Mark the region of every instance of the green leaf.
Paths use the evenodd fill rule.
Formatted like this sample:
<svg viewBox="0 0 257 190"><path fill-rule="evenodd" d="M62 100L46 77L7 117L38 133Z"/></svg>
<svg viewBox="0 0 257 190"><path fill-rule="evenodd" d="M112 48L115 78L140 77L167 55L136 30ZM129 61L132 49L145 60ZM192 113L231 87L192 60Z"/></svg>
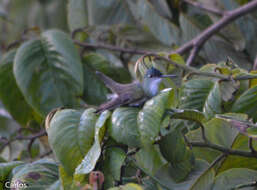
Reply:
<svg viewBox="0 0 257 190"><path fill-rule="evenodd" d="M3 103L5 107L15 120L21 124L23 126L25 126L29 120L33 119L33 112L32 108L28 105L16 83L13 72L13 63L16 52L15 50L12 50L5 55L1 61L0 68L0 87L1 85L0 92L0 98Z"/></svg>
<svg viewBox="0 0 257 190"><path fill-rule="evenodd" d="M154 179L159 184L166 189L171 190L175 189L178 190L211 190L209 186L213 183L214 175L214 170L212 169L208 169L208 164L205 162L201 160L196 160L195 166L186 179L182 182L178 183L174 181L170 174L170 167L164 167L162 168L155 174Z"/></svg>
<svg viewBox="0 0 257 190"><path fill-rule="evenodd" d="M183 109L185 110L179 109L171 109L169 110L168 111L168 112L171 117L172 118L177 119L181 119L193 121L200 123L202 123L206 121L206 119L203 113L197 110Z"/></svg>
<svg viewBox="0 0 257 190"><path fill-rule="evenodd" d="M186 178L189 173L193 167L194 163L194 157L192 153L192 151L187 148L183 137L181 132L177 129L178 130L174 130L165 136L161 138L160 143L159 141L160 150L165 159L170 163L169 168L169 172L172 177L175 181L179 182Z"/></svg>
<svg viewBox="0 0 257 190"><path fill-rule="evenodd" d="M0 163L0 188L3 189L4 189L4 183L7 179L13 168L15 168L15 167L23 164L23 162L18 161L14 161L12 162L4 163Z"/></svg>
<svg viewBox="0 0 257 190"><path fill-rule="evenodd" d="M172 92L175 90L169 89L165 89L158 95L151 99L145 103L143 108L139 113L137 118L137 122L139 127L139 132L141 136L141 142L144 144L142 145L146 144L153 143L158 135L160 131L161 124L165 110L171 106L172 100Z"/></svg>
<svg viewBox="0 0 257 190"><path fill-rule="evenodd" d="M59 166L59 177L61 185L63 189L63 190L67 190L71 189L71 188L73 181L73 176L68 174L68 172L67 174L62 166Z"/></svg>
<svg viewBox="0 0 257 190"><path fill-rule="evenodd" d="M221 107L221 95L218 82L213 82L209 80L193 79L183 84L182 89L181 106L179 106L183 109L185 108L192 109L196 109L200 111L203 111L206 117L209 118L213 116L214 114L222 112Z"/></svg>
<svg viewBox="0 0 257 190"><path fill-rule="evenodd" d="M136 153L135 157L136 161L136 164L141 168L149 175L154 175L160 167L167 163L161 154L158 146L156 145L150 145L148 146L143 147L145 148L140 149L140 151Z"/></svg>
<svg viewBox="0 0 257 190"><path fill-rule="evenodd" d="M230 189L237 189L238 186L244 184L252 183L256 182L257 178L257 172L254 170L247 169L243 168L234 168L223 172L216 177L215 180L213 188L213 190ZM246 188L249 189L251 188Z"/></svg>
<svg viewBox="0 0 257 190"><path fill-rule="evenodd" d="M204 123L204 125L206 132L206 138L211 142L225 147L230 148L234 140L238 134L238 132L236 129L232 128L231 127L230 123L222 119L216 118L214 118L208 121L209 122Z"/></svg>
<svg viewBox="0 0 257 190"><path fill-rule="evenodd" d="M22 184L26 183L27 187L29 187L29 189L35 189L44 190L52 186L57 180L58 182L58 167L56 163L45 159L46 160L39 160L35 162L24 165L20 167L15 168L12 172L13 174L11 181L11 183L14 183L18 181Z"/></svg>
<svg viewBox="0 0 257 190"><path fill-rule="evenodd" d="M112 113L111 123L109 126L109 132L110 136L118 142L124 144L128 145L130 147L139 147L140 145L140 137L138 129L137 121L137 117L139 110L135 108L118 108Z"/></svg>
<svg viewBox="0 0 257 190"><path fill-rule="evenodd" d="M256 111L257 103L257 86L253 86L255 87L249 89L242 94L234 103L231 109L232 112L243 113L245 113L249 115L255 121L257 121L257 109Z"/></svg>
<svg viewBox="0 0 257 190"><path fill-rule="evenodd" d="M78 174L87 174L91 172L95 167L96 163L98 160L100 156L101 152L101 146L100 144L104 135L106 126L105 124L110 115L110 111L106 111L102 113L101 114L97 120L96 124L95 125L95 130L94 143L80 164L80 165L77 166L75 173Z"/></svg>
<svg viewBox="0 0 257 190"><path fill-rule="evenodd" d="M131 12L136 20L137 20L144 26L148 28L155 37L157 39L164 44L170 46L179 42L180 36L180 31L178 27L176 25L169 21L159 15L149 1L145 0L136 0L134 1L128 1L127 3Z"/></svg>
<svg viewBox="0 0 257 190"><path fill-rule="evenodd" d="M42 33L40 38L24 43L17 51L14 62L14 74L18 85L24 95L27 102L40 114L44 117L51 109L63 106L72 106L76 105L76 97L82 94L83 86L83 71L79 55L68 35L58 30L52 30Z"/></svg>
<svg viewBox="0 0 257 190"><path fill-rule="evenodd" d="M89 150L91 147L94 141L95 126L97 119L94 109L88 109L83 112L69 109L65 110L57 111L50 122L50 126L47 130L49 143L55 154L57 158L61 163L67 173L72 176L75 169Z"/></svg>
<svg viewBox="0 0 257 190"><path fill-rule="evenodd" d="M121 168L125 160L126 156L126 154L122 149L114 147L115 148L108 148L106 151L105 156L103 174L104 172L105 180L104 186L106 190L106 188L115 186L115 181L119 181L120 180L121 172Z"/></svg>
<svg viewBox="0 0 257 190"><path fill-rule="evenodd" d="M71 32L75 30L76 29L86 27L88 23L87 12L87 2L83 0L69 0L68 3L67 8L68 16L67 14L69 28Z"/></svg>

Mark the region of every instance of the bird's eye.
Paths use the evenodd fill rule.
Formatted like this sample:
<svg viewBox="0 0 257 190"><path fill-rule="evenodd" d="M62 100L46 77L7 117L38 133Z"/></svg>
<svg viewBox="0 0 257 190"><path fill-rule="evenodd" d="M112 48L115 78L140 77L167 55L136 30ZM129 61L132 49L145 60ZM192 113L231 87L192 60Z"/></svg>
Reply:
<svg viewBox="0 0 257 190"><path fill-rule="evenodd" d="M150 78L153 76L150 74L146 75Z"/></svg>

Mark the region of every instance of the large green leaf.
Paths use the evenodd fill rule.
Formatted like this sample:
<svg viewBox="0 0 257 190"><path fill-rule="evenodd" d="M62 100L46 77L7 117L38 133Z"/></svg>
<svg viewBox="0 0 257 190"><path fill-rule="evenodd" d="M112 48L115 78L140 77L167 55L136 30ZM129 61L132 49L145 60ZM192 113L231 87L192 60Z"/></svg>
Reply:
<svg viewBox="0 0 257 190"><path fill-rule="evenodd" d="M21 90L27 102L39 113L44 116L51 110L54 108L64 106L72 106L76 104L76 97L82 94L83 84L83 71L79 55L72 42L66 34L60 31L54 30L44 32L38 39L29 41L23 44L17 51L14 62L14 73L17 83Z"/></svg>
<svg viewBox="0 0 257 190"><path fill-rule="evenodd" d="M12 176L11 183L15 183L15 182L19 181L20 184L26 184L26 185L29 189L33 189L44 190L52 186L57 180L58 182L58 167L56 163L52 161L46 159L44 160L39 160L35 162L23 165L19 167L14 168L12 171Z"/></svg>
<svg viewBox="0 0 257 190"><path fill-rule="evenodd" d="M89 150L94 142L95 124L97 120L97 117L94 109L88 109L83 112L74 110L66 109L68 110L63 110L59 111L55 114L50 122L50 126L47 130L49 143L53 150L57 158L61 163L67 173L72 176L75 169Z"/></svg>
<svg viewBox="0 0 257 190"><path fill-rule="evenodd" d="M196 79L192 79L194 80L190 80L183 84L182 89L181 106L179 107L183 108L196 109L200 111L203 111L206 117L208 118L212 117L215 113L220 113L222 112L221 107L221 95L219 87L219 83L208 80Z"/></svg>
<svg viewBox="0 0 257 190"><path fill-rule="evenodd" d="M169 46L173 44L177 44L179 42L180 36L180 31L178 27L176 25L162 17L158 14L150 2L146 0L136 0L134 1L127 1L128 6L134 17L137 20L149 30L151 31L151 32L155 37L157 39L164 44Z"/></svg>
<svg viewBox="0 0 257 190"><path fill-rule="evenodd" d="M215 180L213 188L213 190L226 190L237 189L240 185L253 184L257 179L257 172L254 170L247 169L243 168L234 168L223 172L216 177ZM248 187L247 189L251 190L256 188L254 188Z"/></svg>
<svg viewBox="0 0 257 190"><path fill-rule="evenodd" d="M111 187L115 186L115 181L119 181L120 180L121 172L121 168L126 157L126 154L122 149L114 147L112 148L108 148L105 153L104 168L103 172L105 177L105 181L104 185L105 189L109 187Z"/></svg>
<svg viewBox="0 0 257 190"><path fill-rule="evenodd" d="M232 107L231 111L234 112L241 113L245 113L249 115L250 117L254 119L254 121L257 121L257 108L256 110L257 104L257 86L253 86L255 87L249 89L242 94L235 102Z"/></svg>
<svg viewBox="0 0 257 190"><path fill-rule="evenodd" d="M97 120L95 126L94 143L86 155L83 159L81 163L76 167L76 174L87 174L91 172L94 169L97 162L101 154L101 146L100 144L102 140L105 133L106 126L106 122L110 115L110 111L106 111L102 113L101 114Z"/></svg>
<svg viewBox="0 0 257 190"><path fill-rule="evenodd" d="M192 151L187 148L183 137L181 132L177 129L175 129L161 139L159 143L160 149L161 152L164 157L170 164L170 165L165 167L171 168L169 170L170 174L175 181L180 182L184 179L186 178L186 177L192 169L194 165L194 157L192 153Z"/></svg>
<svg viewBox="0 0 257 190"><path fill-rule="evenodd" d="M12 50L5 55L1 61L0 68L0 87L1 85L0 92L0 98L3 103L5 107L16 121L20 123L23 126L27 124L27 122L33 118L33 112L32 108L28 105L16 83L13 72L13 63L16 52L15 50Z"/></svg>
<svg viewBox="0 0 257 190"><path fill-rule="evenodd" d="M88 23L87 12L86 7L87 9L87 5L85 0L69 0L68 2L67 9L68 13L67 17L68 19L68 23L70 31L74 31L76 29L86 27Z"/></svg>
<svg viewBox="0 0 257 190"><path fill-rule="evenodd" d="M110 136L118 142L124 144L125 144L131 147L139 147L140 145L140 137L138 129L137 121L137 117L139 110L136 108L118 108L113 112L112 116L111 123L109 126L109 130Z"/></svg>
<svg viewBox="0 0 257 190"><path fill-rule="evenodd" d="M136 153L135 157L136 161L136 164L141 168L149 175L153 176L157 171L160 167L167 163L161 154L158 146L156 145L151 145L147 146L143 147L145 148L140 149L140 151Z"/></svg>
<svg viewBox="0 0 257 190"><path fill-rule="evenodd" d="M175 89L165 89L158 95L146 102L142 110L139 112L137 120L140 136L141 134L141 142L144 144L153 143L158 135L160 131L161 124L163 117L163 115L166 109L170 108L172 101L172 93Z"/></svg>
<svg viewBox="0 0 257 190"><path fill-rule="evenodd" d="M238 134L238 132L236 129L232 128L231 127L230 123L222 119L216 118L214 118L209 121L205 123L204 124L206 132L206 136L209 141L216 144L230 148L234 140Z"/></svg>
<svg viewBox="0 0 257 190"><path fill-rule="evenodd" d="M196 160L196 162L195 166L188 176L183 182L177 183L174 180L170 174L170 169L169 165L160 169L154 176L154 180L166 189L171 190L175 189L178 190L211 190L209 186L213 183L214 175L214 170L208 168L208 164L205 162L201 160Z"/></svg>

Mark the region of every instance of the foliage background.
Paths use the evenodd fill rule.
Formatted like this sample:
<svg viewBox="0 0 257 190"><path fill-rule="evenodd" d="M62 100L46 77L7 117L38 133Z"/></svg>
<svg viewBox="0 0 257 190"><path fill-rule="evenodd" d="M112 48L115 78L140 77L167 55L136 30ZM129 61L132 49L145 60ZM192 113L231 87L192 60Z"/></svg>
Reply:
<svg viewBox="0 0 257 190"><path fill-rule="evenodd" d="M19 1L3 0L0 4L0 126L0 149L1 153L0 174L2 189L6 181L27 183L30 189L86 189L90 172L94 170L102 171L105 177L104 189L145 189L149 190L162 189L241 189L256 189L257 172L256 149L257 91L257 77L255 60L257 47L257 10L239 18L216 33L202 46L191 67L185 64L187 53L179 55L175 53L176 48L193 39L204 30L219 20L221 16L192 5L186 1L154 0L54 0L33 0ZM111 93L97 77L94 71L99 70L120 83L127 83L133 80L142 80L145 70L153 65L165 73L174 73L179 76L176 81L165 80L163 86L167 89L148 101L140 108L123 107L100 114L94 113L96 107L107 100ZM223 0L197 1L223 13L255 1ZM140 56L149 53L155 54L144 58ZM160 60L157 56L166 58Z"/></svg>

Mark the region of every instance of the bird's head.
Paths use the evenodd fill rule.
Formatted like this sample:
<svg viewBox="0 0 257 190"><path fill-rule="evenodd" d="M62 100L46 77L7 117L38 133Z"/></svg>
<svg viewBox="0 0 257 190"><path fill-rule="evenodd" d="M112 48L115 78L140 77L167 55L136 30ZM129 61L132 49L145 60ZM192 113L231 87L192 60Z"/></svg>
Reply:
<svg viewBox="0 0 257 190"><path fill-rule="evenodd" d="M149 68L151 69L148 69L145 75L145 78L174 78L177 76L175 75L164 75L157 69L153 67Z"/></svg>

